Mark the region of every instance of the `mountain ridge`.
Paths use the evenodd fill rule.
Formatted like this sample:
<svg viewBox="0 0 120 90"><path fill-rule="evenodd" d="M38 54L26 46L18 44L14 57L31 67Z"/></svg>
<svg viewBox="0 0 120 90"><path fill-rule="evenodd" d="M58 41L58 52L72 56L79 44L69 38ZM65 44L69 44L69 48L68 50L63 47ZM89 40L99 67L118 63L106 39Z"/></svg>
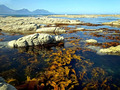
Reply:
<svg viewBox="0 0 120 90"><path fill-rule="evenodd" d="M52 13L46 10L42 9L37 9L33 11L29 11L29 10L24 8L19 10L15 10L11 9L8 7L4 5L0 5L0 14L52 14Z"/></svg>

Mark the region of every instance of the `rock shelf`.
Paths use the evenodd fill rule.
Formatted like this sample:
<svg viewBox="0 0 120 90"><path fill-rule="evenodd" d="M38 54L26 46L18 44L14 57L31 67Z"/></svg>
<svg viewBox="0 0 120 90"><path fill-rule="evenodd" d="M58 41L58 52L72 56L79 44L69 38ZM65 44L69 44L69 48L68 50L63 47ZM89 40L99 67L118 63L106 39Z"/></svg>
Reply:
<svg viewBox="0 0 120 90"><path fill-rule="evenodd" d="M41 17L36 18L34 17L0 17L0 29L4 31L19 32L29 32L31 31L36 32L37 29L46 28L44 27L51 25L52 27L56 27L55 26L60 24L65 25L63 24L68 25L74 25L81 24L83 23L78 20L74 20L64 19L57 18ZM51 27L47 27L48 28L52 29L51 28ZM44 24L46 25L43 25Z"/></svg>

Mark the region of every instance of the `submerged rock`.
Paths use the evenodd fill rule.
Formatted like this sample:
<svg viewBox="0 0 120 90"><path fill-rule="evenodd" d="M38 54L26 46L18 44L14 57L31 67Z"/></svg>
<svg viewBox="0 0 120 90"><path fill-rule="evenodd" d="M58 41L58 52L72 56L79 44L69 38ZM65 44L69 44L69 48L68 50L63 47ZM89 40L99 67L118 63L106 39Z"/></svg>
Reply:
<svg viewBox="0 0 120 90"><path fill-rule="evenodd" d="M54 43L60 42L64 40L64 37L60 36L56 36L47 34L42 34L36 33L34 34L22 37L17 40L13 40L9 42L8 41L8 46L13 47L25 47L30 46L41 45L45 44Z"/></svg>
<svg viewBox="0 0 120 90"><path fill-rule="evenodd" d="M58 32L63 33L67 31L59 27L46 27L44 28L40 28L35 31L38 32L50 32L54 33L55 32L60 33Z"/></svg>
<svg viewBox="0 0 120 90"><path fill-rule="evenodd" d="M17 90L15 87L5 82L5 81L1 76L0 79L0 90Z"/></svg>
<svg viewBox="0 0 120 90"><path fill-rule="evenodd" d="M119 45L115 47L113 47L113 46L105 49L101 49L96 53L100 54L104 54L113 55L118 55L119 54L120 56L120 45Z"/></svg>
<svg viewBox="0 0 120 90"><path fill-rule="evenodd" d="M97 40L93 39L90 39L85 41L88 43L97 43Z"/></svg>

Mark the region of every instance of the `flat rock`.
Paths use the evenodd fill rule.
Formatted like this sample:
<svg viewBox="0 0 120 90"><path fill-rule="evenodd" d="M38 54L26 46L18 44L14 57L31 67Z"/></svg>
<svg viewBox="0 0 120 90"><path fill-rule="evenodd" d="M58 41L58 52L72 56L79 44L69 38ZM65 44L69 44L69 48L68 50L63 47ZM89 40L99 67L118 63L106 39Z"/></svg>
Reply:
<svg viewBox="0 0 120 90"><path fill-rule="evenodd" d="M108 25L115 25L119 26L120 24L120 20L117 21L107 22L101 24Z"/></svg>
<svg viewBox="0 0 120 90"><path fill-rule="evenodd" d="M96 53L101 54L116 55L120 55L120 45L119 45L115 47L113 47L113 46L105 49L101 49Z"/></svg>
<svg viewBox="0 0 120 90"><path fill-rule="evenodd" d="M55 33L53 32L58 33L63 33L67 31L62 28L58 27L46 27L44 28L40 28L35 31L38 32L48 32Z"/></svg>
<svg viewBox="0 0 120 90"><path fill-rule="evenodd" d="M84 30L86 28L76 28L78 29L74 29L77 30Z"/></svg>
<svg viewBox="0 0 120 90"><path fill-rule="evenodd" d="M97 40L93 39L90 39L85 41L88 43L97 43Z"/></svg>
<svg viewBox="0 0 120 90"><path fill-rule="evenodd" d="M64 37L60 36L58 36L46 34L35 33L35 34L28 35L20 38L17 40L13 40L9 42L8 41L8 46L11 47L25 47L30 46L41 45L45 44L54 43L60 42L64 40Z"/></svg>

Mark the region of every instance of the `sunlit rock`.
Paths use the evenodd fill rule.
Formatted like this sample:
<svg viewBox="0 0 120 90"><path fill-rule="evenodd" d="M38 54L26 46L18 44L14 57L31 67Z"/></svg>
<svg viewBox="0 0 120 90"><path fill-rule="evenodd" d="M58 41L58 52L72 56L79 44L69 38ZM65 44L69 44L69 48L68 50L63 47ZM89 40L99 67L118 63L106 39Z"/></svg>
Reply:
<svg viewBox="0 0 120 90"><path fill-rule="evenodd" d="M30 46L41 45L45 44L54 43L60 42L64 40L64 37L60 36L56 36L47 34L42 34L36 33L34 34L22 37L17 40L15 40L8 42L8 46L13 47L25 47Z"/></svg>
<svg viewBox="0 0 120 90"><path fill-rule="evenodd" d="M101 49L96 53L101 54L105 54L112 55L116 55L120 54L120 45L119 45L115 47L112 46L108 48L104 49Z"/></svg>
<svg viewBox="0 0 120 90"><path fill-rule="evenodd" d="M84 28L78 28L75 30L82 30L86 28Z"/></svg>
<svg viewBox="0 0 120 90"><path fill-rule="evenodd" d="M85 41L88 43L97 43L97 40L93 39L90 39Z"/></svg>
<svg viewBox="0 0 120 90"><path fill-rule="evenodd" d="M107 22L101 24L108 25L120 25L120 20L117 21Z"/></svg>
<svg viewBox="0 0 120 90"><path fill-rule="evenodd" d="M3 31L7 31L20 32L29 31L33 31L37 30L38 27L39 29L39 25L35 24L21 25L14 25L13 23L11 24L7 24L2 27Z"/></svg>
<svg viewBox="0 0 120 90"><path fill-rule="evenodd" d="M35 31L38 32L52 32L52 33L56 32L60 33L58 32L63 33L67 31L59 27L46 27L44 28L40 28Z"/></svg>
<svg viewBox="0 0 120 90"><path fill-rule="evenodd" d="M5 82L5 81L1 76L0 79L0 90L17 90L15 87Z"/></svg>

